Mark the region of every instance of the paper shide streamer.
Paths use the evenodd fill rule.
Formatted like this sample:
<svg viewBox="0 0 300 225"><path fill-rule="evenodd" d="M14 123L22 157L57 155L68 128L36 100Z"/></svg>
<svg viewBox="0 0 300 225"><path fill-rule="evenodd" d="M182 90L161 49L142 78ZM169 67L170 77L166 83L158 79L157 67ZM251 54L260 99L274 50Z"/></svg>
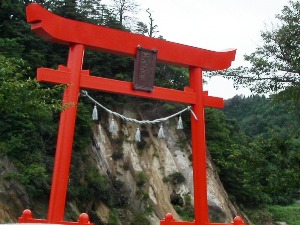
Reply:
<svg viewBox="0 0 300 225"><path fill-rule="evenodd" d="M165 138L165 136L162 123L174 117L179 116L178 118L177 129L183 129L183 123L182 119L181 114L186 111L190 111L193 116L194 116L195 120L199 120L198 119L196 115L193 111L191 107L192 106L189 106L182 110L167 117L157 119L153 120L138 120L131 118L126 117L105 107L90 96L89 96L87 91L82 91L83 96L89 97L88 98L92 101L93 101L95 105L93 109L92 116L92 120L97 121L98 119L98 113L97 106L101 107L103 109L109 113L112 117L110 121L109 128L109 132L113 134L117 132L117 128L116 123L113 116L118 117L122 119L127 122L131 122L135 123L139 125L144 124L160 124L159 130L158 133L158 138L163 139L161 138ZM141 142L141 132L139 127L138 127L135 134L135 141L140 142Z"/></svg>

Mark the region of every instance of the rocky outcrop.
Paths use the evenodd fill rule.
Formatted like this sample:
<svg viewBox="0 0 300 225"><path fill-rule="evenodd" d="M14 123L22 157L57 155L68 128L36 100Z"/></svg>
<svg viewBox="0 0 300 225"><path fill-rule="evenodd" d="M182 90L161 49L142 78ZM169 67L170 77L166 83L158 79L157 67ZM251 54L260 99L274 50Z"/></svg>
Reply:
<svg viewBox="0 0 300 225"><path fill-rule="evenodd" d="M32 204L24 188L15 178L18 173L13 164L9 161L7 157L3 156L5 157L0 158L0 223L17 222L17 216L26 208L32 208Z"/></svg>
<svg viewBox="0 0 300 225"><path fill-rule="evenodd" d="M120 120L115 120L117 124L115 134L110 134L107 128L109 126L104 122L96 124L93 130L95 143L94 153L95 161L99 163L99 169L101 169L103 174L110 174L116 177L120 181L124 183L129 193L129 205L135 210L146 209L150 204L153 211L151 218L152 224L159 224L159 220L163 218L166 213L172 213L178 221L180 217L174 209L171 199L172 194L181 197L182 201L188 197L193 205L193 171L191 159L191 146L189 142L186 138L183 131L177 130L175 125L176 121L167 121L164 125L165 139L157 139L158 126L154 125L144 125L140 127L142 135L142 143L135 142L134 137L138 125L128 122L124 122ZM231 223L238 211L230 201L222 185L209 157L207 158L208 194L209 210L211 222L222 222ZM171 182L167 182L169 176L177 172L181 174L185 179L184 183L175 184ZM116 142L120 145L123 156L121 159L114 159L113 156L115 150L114 146ZM142 173L148 177L147 182L140 187L137 183L137 175ZM130 110L124 110L123 115L133 118L139 116ZM139 196L141 191L147 194L148 198L144 199Z"/></svg>
<svg viewBox="0 0 300 225"><path fill-rule="evenodd" d="M124 186L118 190L117 197L127 207L117 212L121 224L126 225L138 212L147 212L147 217L151 224L157 225L166 213L172 213L177 220L182 219L179 213L175 210L176 206L193 208L193 169L191 159L191 146L189 141L182 130L176 130L176 120L168 120L164 125L165 139L157 139L159 126L155 125L144 125L140 126L142 141L136 143L134 136L138 125L116 119L116 129L113 134L108 131L108 120L95 123L93 127L93 140L89 149L90 158L101 174ZM17 172L12 163L5 157L0 160L0 223L16 222L22 211L27 208L32 209L38 219L46 216L47 200L37 203L30 200L24 188L13 177ZM240 214L237 209L229 200L209 157L207 161L208 193L209 213L212 222L231 223L235 215ZM99 201L95 200L93 204L94 216L104 223L108 222L111 216L109 208ZM72 214L80 214L76 203L68 202L68 209L66 217L72 218ZM142 117L130 109L124 109L122 114L131 118Z"/></svg>

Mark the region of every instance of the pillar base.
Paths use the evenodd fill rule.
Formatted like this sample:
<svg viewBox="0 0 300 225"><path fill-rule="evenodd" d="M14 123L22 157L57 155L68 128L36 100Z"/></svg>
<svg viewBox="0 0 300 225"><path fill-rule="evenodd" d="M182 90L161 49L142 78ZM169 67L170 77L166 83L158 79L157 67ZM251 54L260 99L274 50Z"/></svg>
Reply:
<svg viewBox="0 0 300 225"><path fill-rule="evenodd" d="M207 224L197 224L196 221L190 222L180 221L176 221L171 213L168 213L163 220L160 221L160 225L174 225L178 224L183 225L246 225L243 221L243 220L240 216L236 216L233 221L233 222L229 224L221 223L212 223L208 222Z"/></svg>
<svg viewBox="0 0 300 225"><path fill-rule="evenodd" d="M24 210L22 215L18 220L19 223L36 223L41 224L46 223L44 224L49 224L51 223L46 219L37 219L33 217L32 213L29 209L25 209L27 210ZM53 224L72 225L92 225L94 224L90 222L89 217L86 213L83 213L79 215L79 218L77 222L61 221L59 221L51 222Z"/></svg>

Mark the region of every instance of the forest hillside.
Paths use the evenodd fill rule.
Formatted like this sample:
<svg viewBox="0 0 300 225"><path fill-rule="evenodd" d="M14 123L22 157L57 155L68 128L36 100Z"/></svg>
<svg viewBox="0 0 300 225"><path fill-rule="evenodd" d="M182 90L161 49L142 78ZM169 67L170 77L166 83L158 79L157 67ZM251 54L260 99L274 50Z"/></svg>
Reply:
<svg viewBox="0 0 300 225"><path fill-rule="evenodd" d="M178 118L165 124L166 140L158 139L159 126L141 126L141 142L136 143L133 138L137 126L116 119L116 136L109 133L111 115L99 111L99 117L96 121L91 120L94 104L87 98L80 96L68 193L67 218L76 221L78 213L87 211L95 224L155 224L170 210L178 219L193 220L193 211L192 158L190 140L190 113L182 114L184 131L175 130ZM254 95L249 97L239 96L227 100L223 110L207 108L205 112L206 120L207 149L210 156L207 165L209 173L209 207L211 220L217 222L231 222L234 216L246 212L250 219L243 215L248 224L262 225L283 220L272 207L291 206L298 210L294 205L299 193L300 172L299 105L289 100L281 101L273 95L269 97ZM25 19L25 7L32 1L0 1L0 156L0 194L1 198L0 217L1 222L15 222L21 209L25 207L34 208L37 217L45 217L51 183L59 118L62 108L61 104L62 94L66 86L45 84L36 82L36 71L38 67L56 68L60 65L66 65L68 47L45 41L32 32ZM124 21L128 12L117 13L116 9L92 0L78 2L69 0L51 1L38 1L46 8L59 15L69 18L154 37L157 32L152 16L148 13L150 23ZM128 116L143 119L154 119L168 116L181 110L186 106L157 101L153 101L91 91L89 95L110 109ZM88 69L93 74L116 79L131 81L134 67L133 59L89 50L85 54L84 69ZM159 63L156 68L155 85L181 90L188 85L188 70Z"/></svg>

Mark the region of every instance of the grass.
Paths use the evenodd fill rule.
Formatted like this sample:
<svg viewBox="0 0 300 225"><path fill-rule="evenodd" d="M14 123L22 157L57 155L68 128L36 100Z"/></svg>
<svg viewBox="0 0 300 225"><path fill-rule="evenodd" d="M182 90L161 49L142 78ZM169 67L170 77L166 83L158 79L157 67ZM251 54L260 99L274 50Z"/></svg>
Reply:
<svg viewBox="0 0 300 225"><path fill-rule="evenodd" d="M270 205L269 210L273 215L273 221L283 221L287 223L289 225L299 225L300 223L300 203L296 203L298 204L294 204L286 206L271 206Z"/></svg>

